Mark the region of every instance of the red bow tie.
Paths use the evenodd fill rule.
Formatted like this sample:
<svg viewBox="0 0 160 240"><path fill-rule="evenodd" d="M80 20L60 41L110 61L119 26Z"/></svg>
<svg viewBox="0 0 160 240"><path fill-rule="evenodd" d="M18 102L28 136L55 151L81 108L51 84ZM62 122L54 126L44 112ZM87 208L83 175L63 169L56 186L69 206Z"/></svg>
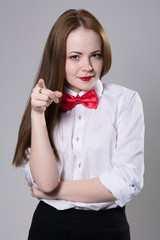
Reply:
<svg viewBox="0 0 160 240"><path fill-rule="evenodd" d="M86 93L82 96L81 97L79 96L75 97L69 94L64 94L62 95L61 108L63 112L70 110L76 106L77 104L81 104L85 106L86 107L96 109L98 105L98 100L96 92L93 90L90 91Z"/></svg>

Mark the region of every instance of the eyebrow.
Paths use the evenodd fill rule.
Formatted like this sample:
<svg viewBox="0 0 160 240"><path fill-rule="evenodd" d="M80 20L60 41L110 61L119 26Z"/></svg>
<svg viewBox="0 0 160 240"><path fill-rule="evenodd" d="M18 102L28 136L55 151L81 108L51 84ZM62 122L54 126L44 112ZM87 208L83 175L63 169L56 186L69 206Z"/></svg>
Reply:
<svg viewBox="0 0 160 240"><path fill-rule="evenodd" d="M73 51L67 54L74 54L72 53L82 55L82 53L77 51ZM91 53L91 54L99 52L102 52L102 50L96 50L92 52Z"/></svg>

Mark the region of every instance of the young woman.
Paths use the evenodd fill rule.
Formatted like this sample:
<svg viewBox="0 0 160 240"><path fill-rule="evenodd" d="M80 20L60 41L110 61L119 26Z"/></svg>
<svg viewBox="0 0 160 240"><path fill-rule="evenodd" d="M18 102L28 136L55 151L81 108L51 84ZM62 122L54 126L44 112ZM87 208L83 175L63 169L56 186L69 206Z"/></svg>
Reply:
<svg viewBox="0 0 160 240"><path fill-rule="evenodd" d="M109 71L111 64L111 51L108 39L101 25L93 15L85 10L68 10L59 17L52 29L47 40L39 70L29 102L24 114L20 128L13 164L23 167L33 197L37 197L40 201L34 214L28 239L43 239L47 240L54 239L87 239L130 240L129 226L125 214L125 204L139 193L143 186L143 174L144 170L143 157L144 122L142 104L137 92L115 84L103 84L100 79Z"/></svg>

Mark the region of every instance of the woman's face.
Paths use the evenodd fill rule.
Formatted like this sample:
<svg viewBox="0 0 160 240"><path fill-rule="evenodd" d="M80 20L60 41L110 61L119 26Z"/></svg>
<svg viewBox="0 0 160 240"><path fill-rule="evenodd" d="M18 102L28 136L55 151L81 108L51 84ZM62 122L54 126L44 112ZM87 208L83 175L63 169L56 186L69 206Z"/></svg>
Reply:
<svg viewBox="0 0 160 240"><path fill-rule="evenodd" d="M92 88L100 77L102 70L103 66L102 51L102 43L101 39L99 35L93 31L82 27L80 27L70 33L67 39L66 44L66 63L65 70L66 86L72 90L78 93L82 90L89 91L87 90L93 89Z"/></svg>

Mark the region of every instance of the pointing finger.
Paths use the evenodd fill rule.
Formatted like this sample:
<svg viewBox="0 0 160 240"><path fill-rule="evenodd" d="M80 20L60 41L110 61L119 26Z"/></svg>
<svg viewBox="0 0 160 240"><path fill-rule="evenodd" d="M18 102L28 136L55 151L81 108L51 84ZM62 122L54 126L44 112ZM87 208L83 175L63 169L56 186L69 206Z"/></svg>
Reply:
<svg viewBox="0 0 160 240"><path fill-rule="evenodd" d="M55 97L59 98L62 97L62 93L58 91L56 91L54 92L55 96Z"/></svg>
<svg viewBox="0 0 160 240"><path fill-rule="evenodd" d="M55 103L59 103L59 98L63 97L62 96L62 93L58 91L56 91L54 92L54 96L53 100Z"/></svg>

